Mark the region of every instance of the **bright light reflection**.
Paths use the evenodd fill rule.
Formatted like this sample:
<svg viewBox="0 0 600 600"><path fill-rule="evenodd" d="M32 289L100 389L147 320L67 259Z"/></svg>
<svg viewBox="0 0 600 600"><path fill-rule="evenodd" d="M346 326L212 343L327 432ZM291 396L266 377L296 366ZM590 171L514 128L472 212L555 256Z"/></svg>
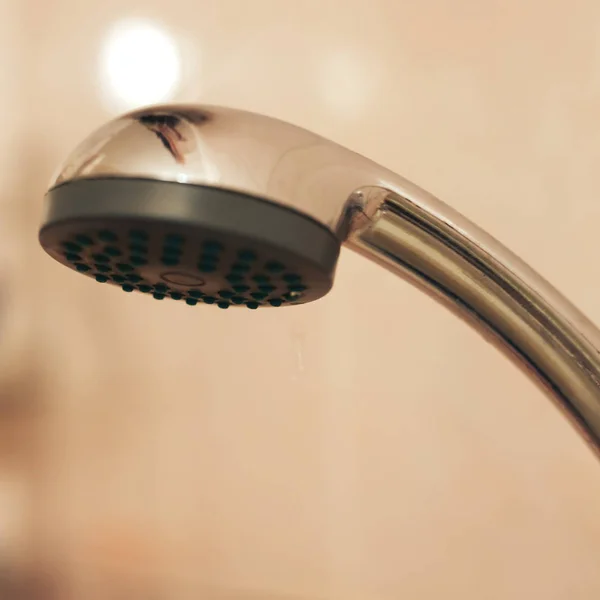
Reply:
<svg viewBox="0 0 600 600"><path fill-rule="evenodd" d="M179 83L181 74L181 59L177 46L171 37L159 27L151 23L143 21L124 21L118 23L109 33L105 42L101 56L104 90L110 94L110 102L119 109L130 109L150 104L165 102L172 97Z"/></svg>

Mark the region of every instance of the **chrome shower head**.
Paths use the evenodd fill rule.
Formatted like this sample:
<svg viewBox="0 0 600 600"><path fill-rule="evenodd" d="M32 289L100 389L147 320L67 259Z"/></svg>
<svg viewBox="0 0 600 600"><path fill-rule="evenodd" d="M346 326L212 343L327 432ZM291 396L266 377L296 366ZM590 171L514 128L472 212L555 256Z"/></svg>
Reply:
<svg viewBox="0 0 600 600"><path fill-rule="evenodd" d="M367 159L303 129L264 116L219 107L161 106L128 113L99 129L70 156L49 189L40 236L41 245L56 260L100 282L118 284L127 292L135 291L186 302L255 308L292 305L318 299L331 288L342 243L422 288L484 334L539 383L562 408L596 451L600 448L600 332L588 319L521 260L468 220L420 188Z"/></svg>
<svg viewBox="0 0 600 600"><path fill-rule="evenodd" d="M280 202L272 172L260 173L261 159L254 148L247 155L247 143L270 133L262 128L272 121L236 111L179 107L138 111L104 127L73 155L48 192L45 221L40 233L41 244L56 260L102 283L118 284L124 291L150 294L156 299L170 298L192 304L214 304L222 308L245 306L251 309L304 303L320 298L331 288L342 239L337 230L324 221L291 202ZM238 165L218 147L206 142L223 137L241 152L238 158L249 166L245 181L239 181ZM317 139L288 126L294 138ZM253 185L263 175L266 179L264 187Z"/></svg>

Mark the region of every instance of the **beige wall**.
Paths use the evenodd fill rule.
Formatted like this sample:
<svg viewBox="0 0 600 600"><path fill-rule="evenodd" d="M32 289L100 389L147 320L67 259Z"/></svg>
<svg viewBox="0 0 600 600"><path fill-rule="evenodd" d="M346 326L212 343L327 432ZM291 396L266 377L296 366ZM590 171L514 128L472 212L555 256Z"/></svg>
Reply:
<svg viewBox="0 0 600 600"><path fill-rule="evenodd" d="M600 155L600 5L594 0L452 0L195 0L145 1L5 0L0 3L0 106L5 114L0 155L1 362L0 531L0 552L15 573L28 569L54 574L61 599L155 598L458 599L591 599L600 596L600 469L595 459L550 403L514 367L431 300L355 255L343 254L334 291L319 303L281 311L233 312L160 303L95 285L52 262L37 246L36 229L45 186L67 151L92 129L119 111L99 68L102 45L110 27L122 18L145 17L168 30L181 54L181 80L171 99L230 105L290 120L369 156L432 191L500 238L600 323L598 166ZM165 76L158 62L147 84Z"/></svg>

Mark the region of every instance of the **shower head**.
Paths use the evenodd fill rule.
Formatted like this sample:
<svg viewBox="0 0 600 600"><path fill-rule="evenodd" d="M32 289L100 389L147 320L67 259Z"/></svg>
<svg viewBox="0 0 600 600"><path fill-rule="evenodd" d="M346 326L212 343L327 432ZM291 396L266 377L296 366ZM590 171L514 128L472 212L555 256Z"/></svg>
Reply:
<svg viewBox="0 0 600 600"><path fill-rule="evenodd" d="M317 137L295 127L238 111L210 108L160 107L131 113L101 129L74 153L60 172L47 196L45 220L39 236L42 245L54 259L99 282L118 285L125 291L150 294L157 299L168 298L192 304L214 304L222 308L241 305L252 309L304 303L322 297L331 288L342 239L342 208L320 205L318 181L305 181L312 197L306 206L298 196L301 191L294 179L297 155L320 144ZM282 156L278 146L283 140L292 152ZM257 142L268 148L266 157L256 146Z"/></svg>
<svg viewBox="0 0 600 600"><path fill-rule="evenodd" d="M485 232L427 192L368 159L305 130L271 118L242 111L210 106L157 106L129 113L104 125L72 153L54 179L47 194L39 242L55 260L100 282L119 285L124 290L195 304L256 308L289 306L319 299L331 288L342 243L407 280L441 302L491 340L549 393L595 450L600 450L600 332L587 318L522 261Z"/></svg>

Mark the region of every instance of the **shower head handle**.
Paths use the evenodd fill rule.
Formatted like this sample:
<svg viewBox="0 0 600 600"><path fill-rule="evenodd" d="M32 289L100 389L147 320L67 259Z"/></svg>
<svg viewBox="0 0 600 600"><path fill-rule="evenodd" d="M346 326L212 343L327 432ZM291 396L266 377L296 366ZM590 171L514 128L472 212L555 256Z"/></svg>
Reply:
<svg viewBox="0 0 600 600"><path fill-rule="evenodd" d="M54 258L102 281L122 282L124 276L139 278L123 284L124 291L152 291L159 300L167 294L192 304L216 302L223 308L237 303L252 308L301 303L319 298L330 289L341 243L421 288L470 324L530 375L564 412L593 450L600 454L600 331L574 306L538 274L494 238L447 205L404 178L351 151L303 129L265 116L221 107L176 105L151 107L129 113L102 126L72 153L50 184L40 236L41 243ZM98 264L103 232L121 240L133 233L144 233L147 254L138 259L142 273L105 275L109 262ZM239 258L245 256L260 261L264 254L264 264L281 266L281 278ZM207 244L236 248L218 257L207 255ZM177 263L178 278L168 289L165 267ZM196 244L193 250L170 244L174 238ZM115 253L130 252L133 244L111 248ZM83 240L88 240L94 250L84 256ZM71 236L65 254L60 238ZM222 289L227 282L237 282L233 290ZM203 253L196 266L194 251ZM129 263L117 263L116 267L133 268ZM178 234L167 233L178 227Z"/></svg>

